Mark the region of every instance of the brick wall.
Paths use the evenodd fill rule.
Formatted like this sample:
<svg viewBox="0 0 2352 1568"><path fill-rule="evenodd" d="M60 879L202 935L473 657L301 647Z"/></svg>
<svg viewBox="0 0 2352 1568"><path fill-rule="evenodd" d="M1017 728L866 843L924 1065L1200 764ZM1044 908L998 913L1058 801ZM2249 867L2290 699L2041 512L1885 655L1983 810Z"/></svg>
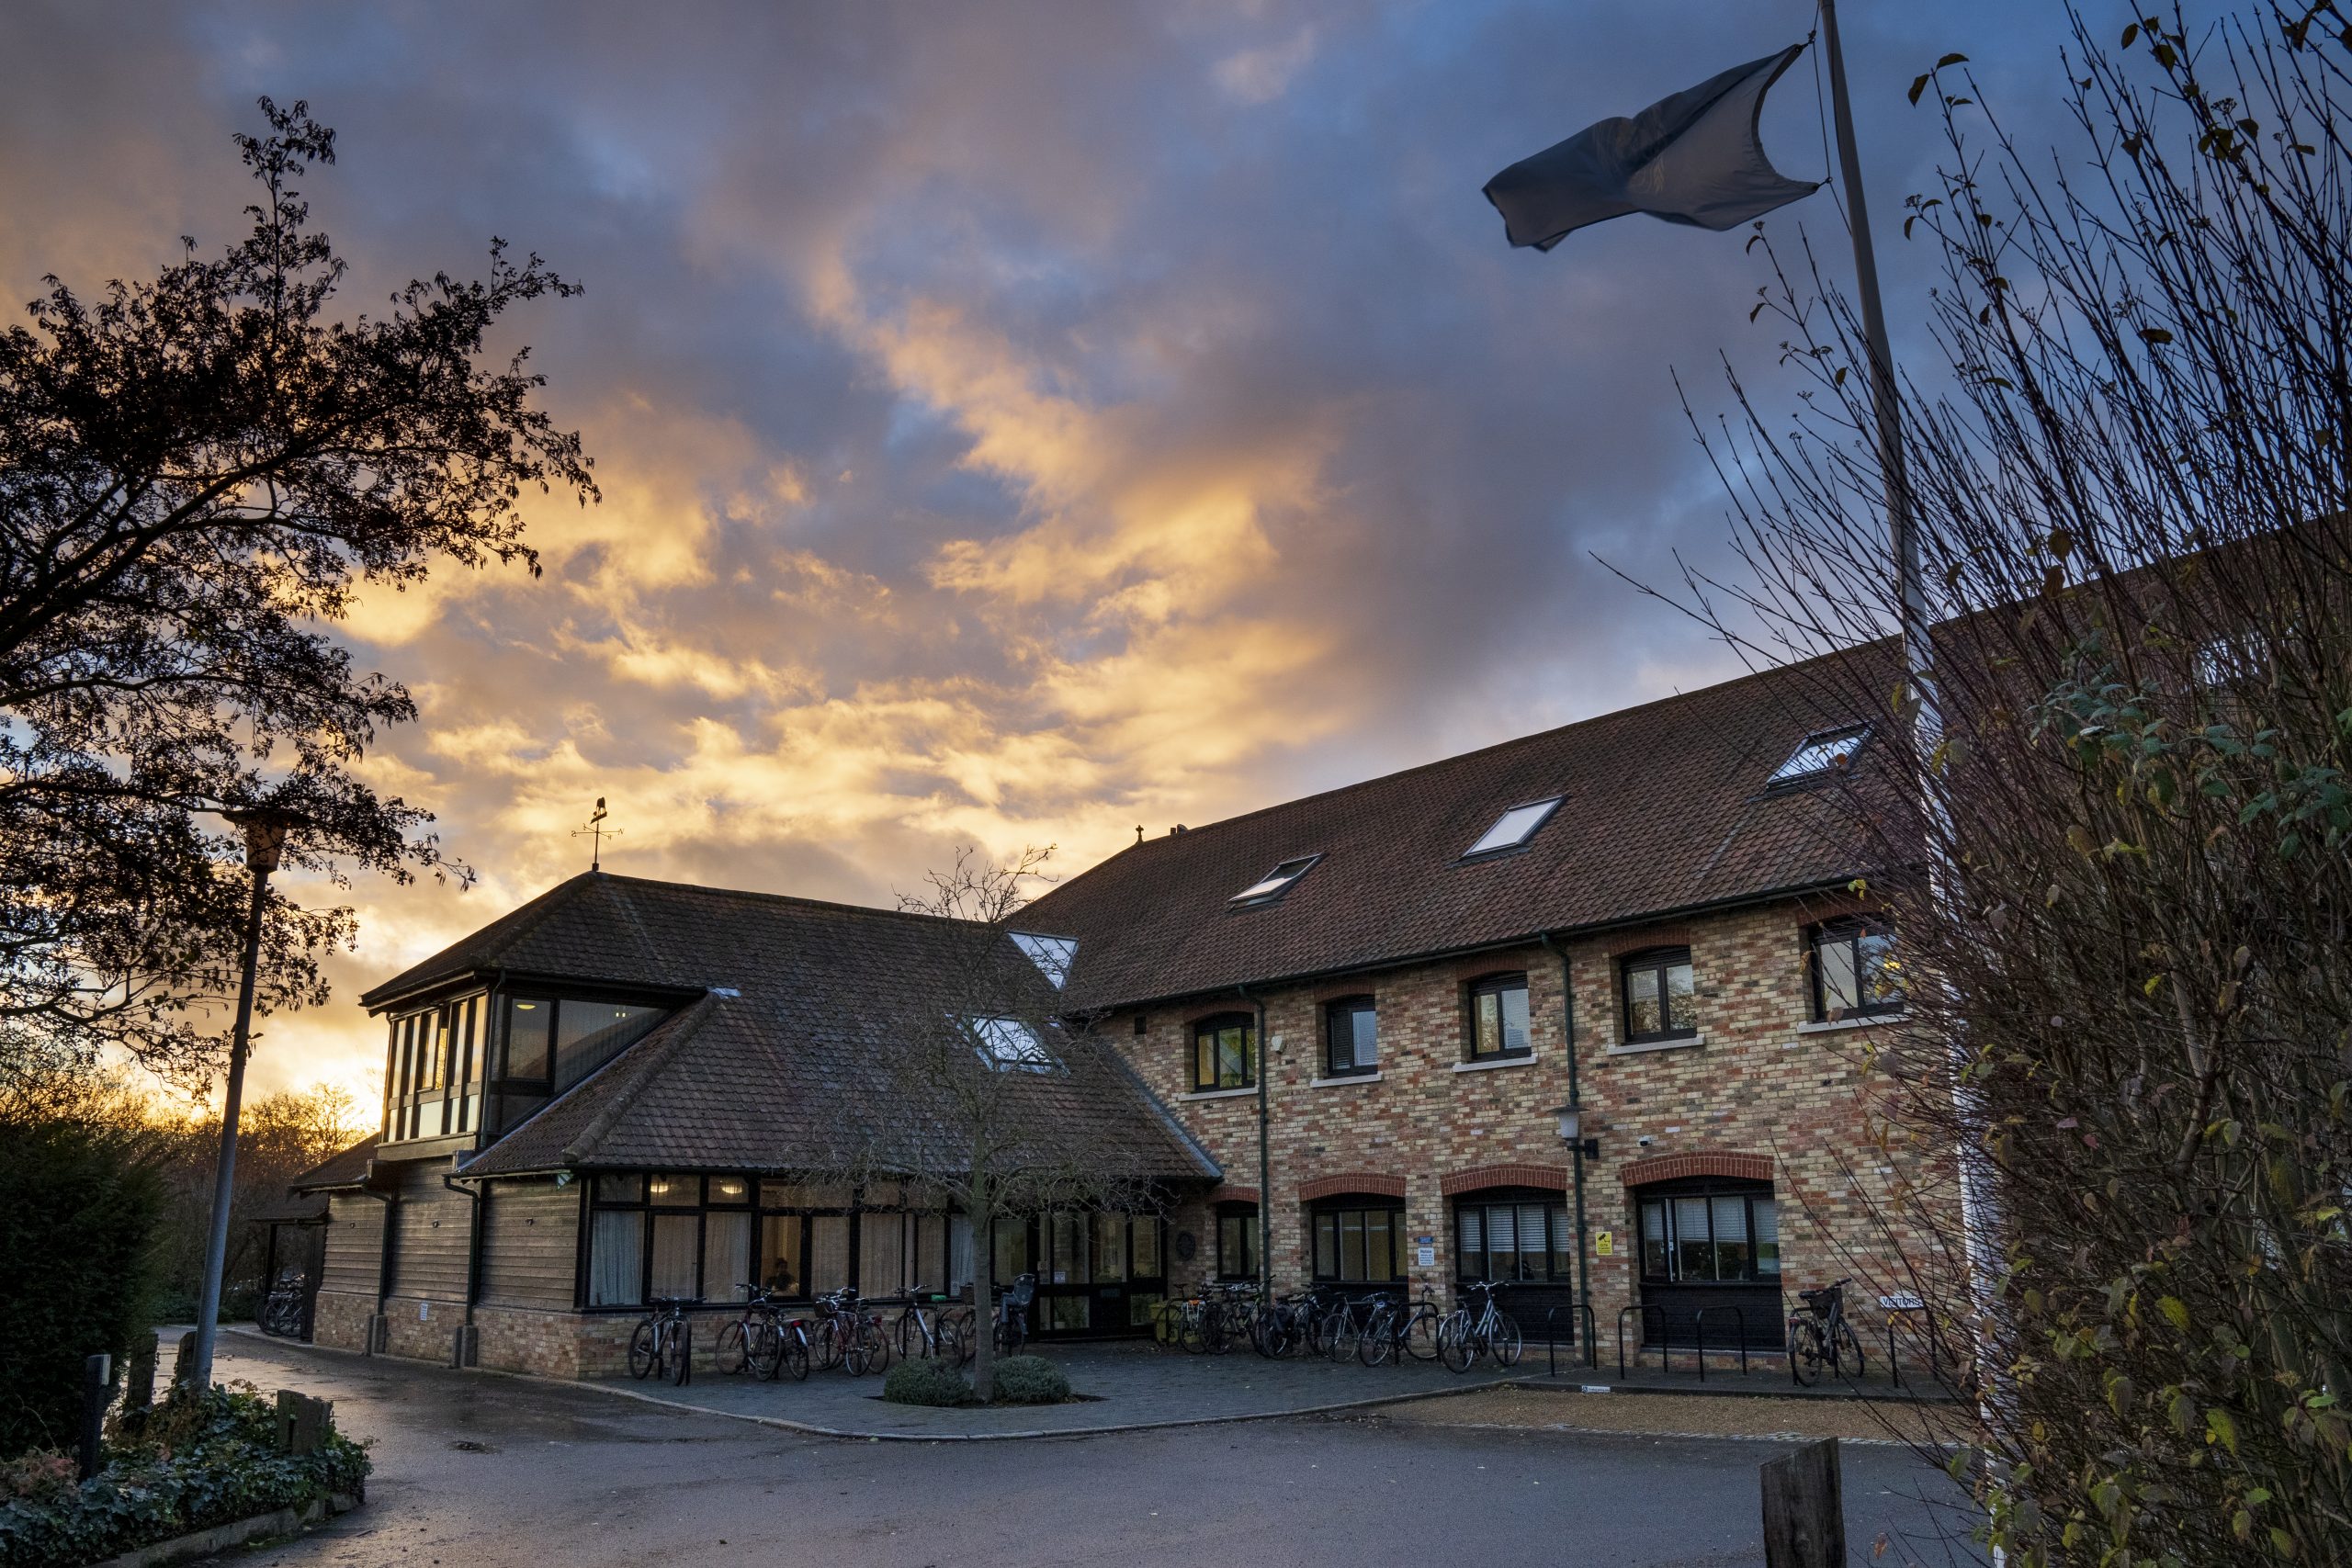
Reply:
<svg viewBox="0 0 2352 1568"><path fill-rule="evenodd" d="M375 1312L375 1296L322 1289L315 1300L313 1343L348 1350L367 1349L367 1324Z"/></svg>
<svg viewBox="0 0 2352 1568"><path fill-rule="evenodd" d="M1898 1248L1917 1248L1921 1238L1890 1215L1887 1201L1900 1160L1871 1137L1871 1098L1886 1086L1860 1059L1878 1028L1802 1030L1808 1018L1801 912L1784 904L1568 943L1585 1133L1600 1140L1600 1157L1586 1164L1587 1258L1600 1339L1609 1344L1619 1308L1638 1300L1636 1183L1690 1174L1748 1175L1772 1180L1779 1201L1785 1294L1849 1274L1859 1280L1849 1299L1868 1337L1879 1317L1871 1300L1903 1279ZM1566 1187L1570 1161L1552 1111L1568 1098L1560 956L1541 946L1275 991L1266 998L1272 1254L1278 1287L1292 1289L1310 1277L1308 1200L1344 1189L1391 1192L1401 1179L1408 1234L1435 1237L1433 1264L1410 1268L1411 1289L1453 1297L1452 1198L1482 1186ZM1193 1096L1192 1023L1233 1006L1225 1001L1149 1010L1138 1038L1130 1014L1105 1021L1102 1031L1219 1160L1233 1186L1260 1186L1256 1095ZM1623 1049L1615 961L1630 950L1686 942L1692 950L1700 1040L1668 1049ZM1503 1066L1465 1067L1466 987L1478 977L1513 969L1529 976L1532 1055ZM1326 1078L1321 1011L1329 1001L1370 991L1378 1005L1379 1071L1373 1078ZM1171 1229L1196 1231L1199 1250L1189 1267L1170 1258L1171 1282L1194 1282L1214 1268L1214 1224L1206 1213L1179 1209ZM1599 1231L1611 1232L1611 1256L1596 1256Z"/></svg>

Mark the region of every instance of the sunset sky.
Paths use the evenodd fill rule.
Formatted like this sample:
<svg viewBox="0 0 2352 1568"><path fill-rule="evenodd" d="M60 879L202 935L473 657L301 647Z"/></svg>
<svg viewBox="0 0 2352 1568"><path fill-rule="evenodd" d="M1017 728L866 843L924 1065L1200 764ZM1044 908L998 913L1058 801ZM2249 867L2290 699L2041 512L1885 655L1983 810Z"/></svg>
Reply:
<svg viewBox="0 0 2352 1568"><path fill-rule="evenodd" d="M526 307L514 327L597 461L605 502L532 514L547 574L444 572L425 591L371 598L346 631L362 660L411 685L424 716L371 759L373 781L436 812L446 844L481 874L471 891L360 884L361 947L335 959L330 1007L266 1023L254 1069L257 1089L330 1078L374 1101L383 1042L356 993L588 863L571 832L602 794L622 830L606 864L627 873L886 905L967 843L997 855L1047 842L1073 873L1130 841L1727 677L1736 657L1608 571L1665 584L1675 557L1725 562L1724 500L1677 407L1670 370L1722 412L1722 354L1770 401L1790 395L1770 322L1747 320L1764 270L1741 240L1630 218L1577 234L1551 255L1510 251L1479 187L1499 166L1806 34L1805 0L1213 4L1184 0L790 5L107 5L62 0L0 12L0 292L26 300L51 270L83 289L155 272L183 232L210 252L236 237L246 190L229 136L259 128L255 95L304 99L339 132L339 164L309 182L315 217L355 264L344 304L356 313L413 274L477 273L494 233L586 283L584 298ZM1935 121L1905 90L1943 51L1965 51L2021 136L2057 134L2060 23L2045 4L1848 0L1848 48L1894 316L1917 318L1928 257L1898 241L1902 196L1929 184ZM1774 89L1764 138L1786 173L1826 171L1812 55ZM1845 231L1826 192L1769 220L1848 274Z"/></svg>

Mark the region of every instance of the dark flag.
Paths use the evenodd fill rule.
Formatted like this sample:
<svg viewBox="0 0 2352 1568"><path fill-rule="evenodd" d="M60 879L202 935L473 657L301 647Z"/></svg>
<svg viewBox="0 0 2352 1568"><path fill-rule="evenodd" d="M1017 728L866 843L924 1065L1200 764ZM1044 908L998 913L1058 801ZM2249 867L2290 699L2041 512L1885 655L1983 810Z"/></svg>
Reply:
<svg viewBox="0 0 2352 1568"><path fill-rule="evenodd" d="M1764 94L1804 51L1800 43L1662 100L1632 118L1611 118L1504 170L1488 182L1484 192L1503 216L1510 243L1547 251L1577 228L1628 213L1646 212L1667 220L1719 231L1729 229L1816 190L1820 183L1789 180L1771 168L1757 130Z"/></svg>

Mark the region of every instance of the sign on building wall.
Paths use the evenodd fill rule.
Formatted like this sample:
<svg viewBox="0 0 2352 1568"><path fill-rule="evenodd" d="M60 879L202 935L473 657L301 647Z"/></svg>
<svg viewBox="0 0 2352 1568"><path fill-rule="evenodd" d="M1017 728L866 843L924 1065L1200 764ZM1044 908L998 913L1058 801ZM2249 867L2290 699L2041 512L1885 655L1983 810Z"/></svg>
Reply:
<svg viewBox="0 0 2352 1568"><path fill-rule="evenodd" d="M1597 1256L1605 1258L1613 1256L1613 1231L1601 1229L1595 1232L1595 1248Z"/></svg>
<svg viewBox="0 0 2352 1568"><path fill-rule="evenodd" d="M1414 1237L1417 1252L1417 1266L1424 1268L1435 1267L1435 1239L1433 1235L1424 1235Z"/></svg>

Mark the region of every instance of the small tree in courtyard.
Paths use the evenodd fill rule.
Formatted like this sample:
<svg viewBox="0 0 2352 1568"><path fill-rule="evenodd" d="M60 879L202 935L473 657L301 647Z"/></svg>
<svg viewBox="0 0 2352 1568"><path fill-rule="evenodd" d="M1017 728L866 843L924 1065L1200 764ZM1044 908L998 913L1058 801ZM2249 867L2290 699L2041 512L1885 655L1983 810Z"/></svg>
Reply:
<svg viewBox="0 0 2352 1568"><path fill-rule="evenodd" d="M952 923L937 970L909 980L878 1025L886 1103L874 1108L875 1130L859 1163L868 1183L898 1180L964 1214L972 1232L976 1348L973 1388L982 1401L992 1397L993 1324L997 1300L991 1268L995 1230L1058 1210L1141 1211L1159 1206L1154 1175L1125 1139L1108 1136L1072 1092L1095 1088L1122 1070L1081 1025L1056 1018L1056 990L1009 938L1005 923L1026 900L1026 885L1038 878L1051 851L1032 849L1002 866L963 851L949 870L931 873L926 892L901 897L902 909Z"/></svg>
<svg viewBox="0 0 2352 1568"><path fill-rule="evenodd" d="M1956 63L1921 76L1913 96L1942 109L1950 153L1939 189L1914 199L1904 231L1945 261L1928 324L1950 377L1907 389L1899 471L1878 461L1860 331L1838 300L1799 266L1770 296L1813 388L1795 432L1755 412L1711 442L1731 480L1750 573L1741 583L1690 582L1700 613L1766 658L1844 653L1807 668L1878 734L1820 820L1885 868L1869 889L1894 913L1911 1015L1874 1058L1894 1076L1883 1135L1931 1154L1882 1210L1887 1224L1928 1237L1908 1279L1948 1325L1980 1427L1959 1467L1984 1504L1984 1528L2015 1562L2239 1563L2352 1561L2352 30L2334 6L2255 6L2206 28L2177 12L2095 35L2078 17L2066 64L2083 156L2064 163L2012 143ZM1882 501L1891 491L1917 521L1935 642L1923 707L1883 643L1896 619ZM1908 762L1907 727L1935 717L1920 771Z"/></svg>

